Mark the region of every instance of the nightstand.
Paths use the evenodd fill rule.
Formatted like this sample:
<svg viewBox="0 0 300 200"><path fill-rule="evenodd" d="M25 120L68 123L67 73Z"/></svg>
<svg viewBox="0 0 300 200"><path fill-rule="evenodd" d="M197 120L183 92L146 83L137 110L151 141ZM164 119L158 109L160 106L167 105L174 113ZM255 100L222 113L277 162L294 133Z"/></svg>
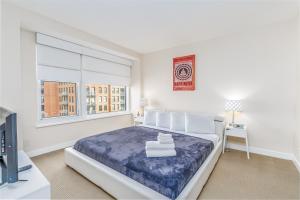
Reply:
<svg viewBox="0 0 300 200"><path fill-rule="evenodd" d="M249 153L248 137L247 134L247 128L248 127L244 126L241 128L235 128L231 126L227 126L225 130L223 144L223 153L224 153L226 145L227 140L227 136L237 137L240 138L244 138L246 143L247 158L249 159L250 158Z"/></svg>
<svg viewBox="0 0 300 200"><path fill-rule="evenodd" d="M134 126L136 126L142 124L144 120L144 117L140 116L136 117L134 117Z"/></svg>

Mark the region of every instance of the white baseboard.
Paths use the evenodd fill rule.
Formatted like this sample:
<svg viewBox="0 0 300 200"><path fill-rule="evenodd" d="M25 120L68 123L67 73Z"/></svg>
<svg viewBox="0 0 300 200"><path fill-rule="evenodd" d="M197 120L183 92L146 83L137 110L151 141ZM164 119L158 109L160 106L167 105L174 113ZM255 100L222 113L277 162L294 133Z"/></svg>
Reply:
<svg viewBox="0 0 300 200"><path fill-rule="evenodd" d="M293 161L293 162L297 169L300 174L300 161L298 160L297 159L295 155Z"/></svg>
<svg viewBox="0 0 300 200"><path fill-rule="evenodd" d="M257 147L251 147L250 145L249 150L249 152L263 155L277 158L289 160L294 160L294 155L290 153L285 153L271 150ZM236 144L228 142L226 146L228 148L234 149L242 151L246 151L246 147L243 145ZM250 156L251 158L251 155Z"/></svg>
<svg viewBox="0 0 300 200"><path fill-rule="evenodd" d="M70 141L66 142L51 146L42 148L40 149L35 150L27 152L26 152L29 157L33 157L44 154L54 151L66 148L74 145L77 140L72 140L74 141Z"/></svg>

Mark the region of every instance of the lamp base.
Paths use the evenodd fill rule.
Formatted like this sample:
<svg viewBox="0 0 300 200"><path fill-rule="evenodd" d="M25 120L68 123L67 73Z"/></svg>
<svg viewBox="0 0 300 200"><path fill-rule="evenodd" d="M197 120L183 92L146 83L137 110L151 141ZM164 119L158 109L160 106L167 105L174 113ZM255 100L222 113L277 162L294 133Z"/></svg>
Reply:
<svg viewBox="0 0 300 200"><path fill-rule="evenodd" d="M228 123L230 124L228 125L234 128L244 128L244 124Z"/></svg>

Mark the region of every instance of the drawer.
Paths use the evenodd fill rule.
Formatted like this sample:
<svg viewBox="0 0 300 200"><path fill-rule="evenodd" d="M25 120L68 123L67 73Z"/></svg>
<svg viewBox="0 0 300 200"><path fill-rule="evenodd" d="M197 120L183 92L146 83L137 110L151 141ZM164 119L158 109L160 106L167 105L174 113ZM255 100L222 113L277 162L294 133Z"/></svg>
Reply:
<svg viewBox="0 0 300 200"><path fill-rule="evenodd" d="M247 130L242 129L232 128L234 129L226 130L225 134L228 136L242 137L245 138L247 134L246 131Z"/></svg>

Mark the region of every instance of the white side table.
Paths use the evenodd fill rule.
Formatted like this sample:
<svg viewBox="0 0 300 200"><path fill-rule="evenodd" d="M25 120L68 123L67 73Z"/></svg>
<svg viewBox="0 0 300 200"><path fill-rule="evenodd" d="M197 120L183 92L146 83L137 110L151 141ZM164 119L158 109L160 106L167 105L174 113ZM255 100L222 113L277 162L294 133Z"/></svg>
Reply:
<svg viewBox="0 0 300 200"><path fill-rule="evenodd" d="M51 199L50 188L50 184L43 174L40 171L27 155L24 151L19 151L18 156L18 163L19 167L21 167L30 164L32 165L32 168L25 171L20 172L19 175L19 179L22 180L29 180L27 181L20 181L15 183L3 185L0 189L0 199L42 199L44 200Z"/></svg>
<svg viewBox="0 0 300 200"><path fill-rule="evenodd" d="M134 117L134 125L136 126L142 124L144 120L144 117L140 116L136 117Z"/></svg>
<svg viewBox="0 0 300 200"><path fill-rule="evenodd" d="M242 128L235 128L231 126L227 126L225 130L224 136L223 147L223 153L224 153L226 145L227 140L227 136L237 137L240 138L244 138L246 143L247 158L249 159L250 158L249 153L248 137L247 134L247 127L245 126Z"/></svg>

